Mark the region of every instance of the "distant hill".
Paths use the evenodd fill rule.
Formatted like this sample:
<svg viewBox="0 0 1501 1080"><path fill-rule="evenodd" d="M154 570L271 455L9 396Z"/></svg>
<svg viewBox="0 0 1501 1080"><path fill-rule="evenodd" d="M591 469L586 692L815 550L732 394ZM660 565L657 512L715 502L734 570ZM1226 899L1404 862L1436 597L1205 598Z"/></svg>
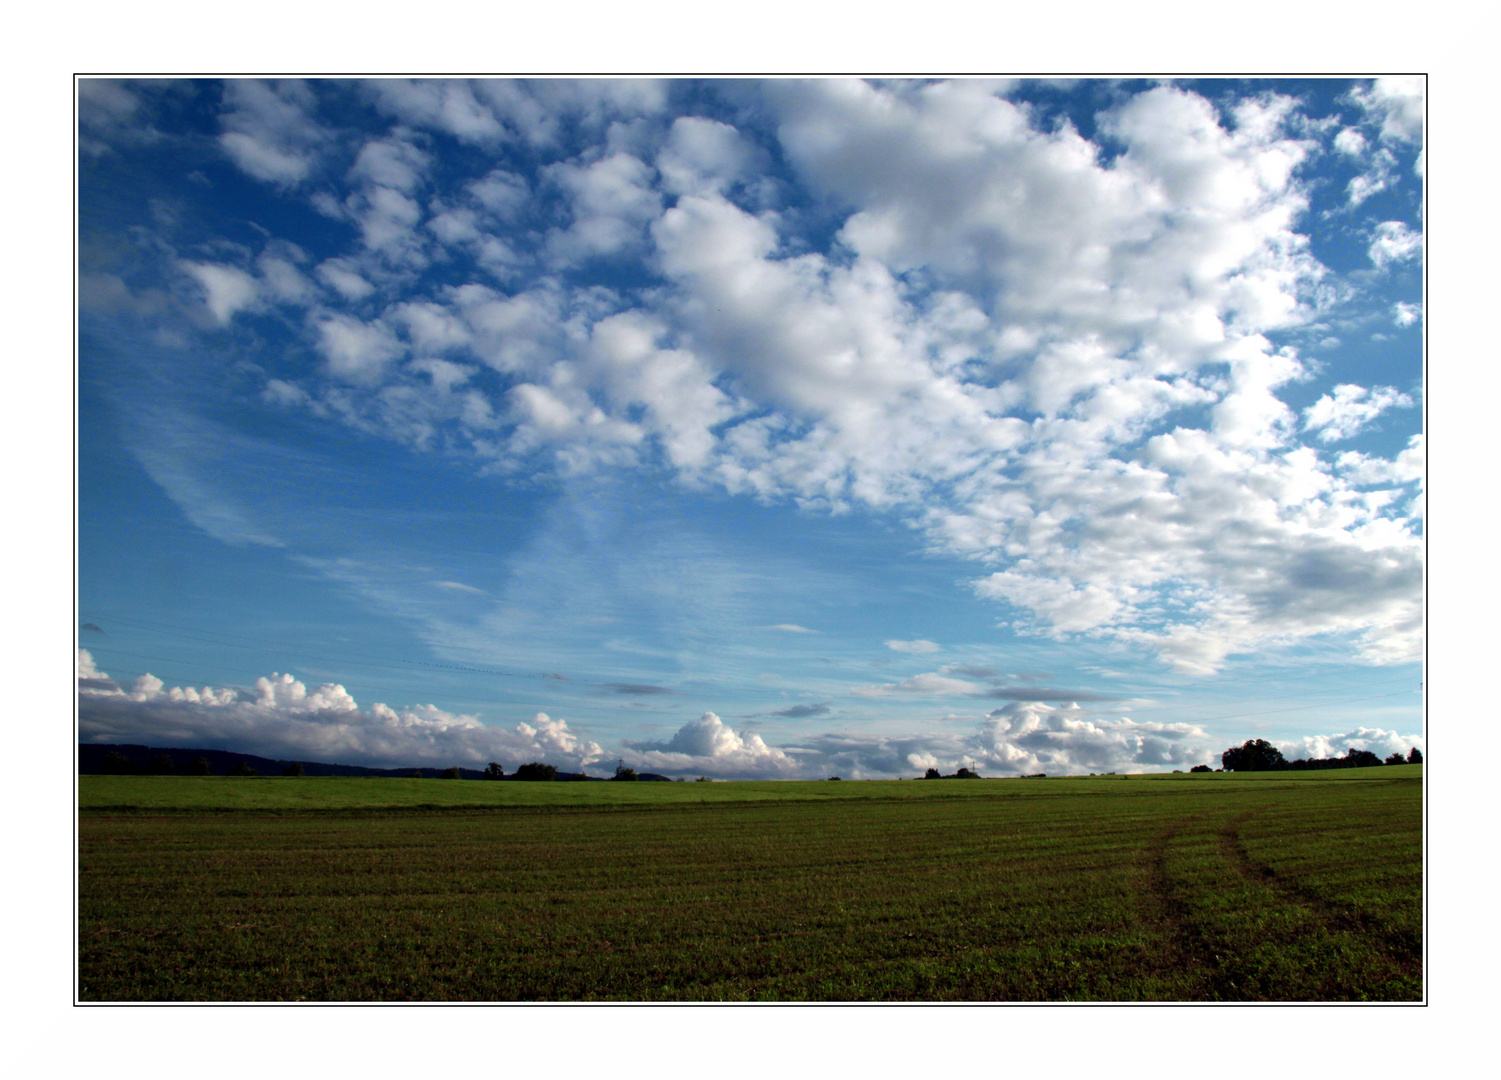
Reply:
<svg viewBox="0 0 1501 1080"><path fill-rule="evenodd" d="M294 762L223 750L150 747L132 744L79 744L79 773L87 775L103 774L112 771L105 762L111 753L117 753L133 764L139 772L146 773L151 760L164 755L172 760L173 772L181 772L197 758L207 759L213 775L224 775L244 763L264 776L279 776ZM306 776L385 777L408 777L415 770L427 778L438 778L446 767L414 766L386 769L306 761L301 761ZM607 778L560 772L556 774L555 781L602 780ZM459 767L461 779L479 780L485 778L483 771ZM671 779L652 775L643 775L641 779ZM510 774L504 780L514 779Z"/></svg>

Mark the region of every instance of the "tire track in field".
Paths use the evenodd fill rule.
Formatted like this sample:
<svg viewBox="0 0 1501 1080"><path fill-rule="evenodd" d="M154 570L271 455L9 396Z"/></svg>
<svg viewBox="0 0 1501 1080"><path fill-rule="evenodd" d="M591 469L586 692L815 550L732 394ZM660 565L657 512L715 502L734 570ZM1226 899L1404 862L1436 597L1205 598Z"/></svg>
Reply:
<svg viewBox="0 0 1501 1080"><path fill-rule="evenodd" d="M1263 808L1256 808L1237 815L1219 829L1220 848L1232 868L1243 877L1268 888L1285 902L1297 905L1307 911L1331 933L1345 933L1370 941L1384 941L1386 957L1403 975L1422 979L1422 942L1413 934L1393 934L1381 924L1380 920L1364 912L1336 904L1315 890L1304 886L1251 857L1240 835L1245 823Z"/></svg>
<svg viewBox="0 0 1501 1080"><path fill-rule="evenodd" d="M1143 852L1143 878L1147 891L1141 899L1149 923L1164 931L1164 949L1150 967L1159 974L1177 970L1192 977L1190 989L1180 1000L1237 1000L1241 998L1212 943L1204 936L1186 901L1173 883L1167 867L1169 845L1187 828L1205 815L1200 814L1178 820L1161 830Z"/></svg>

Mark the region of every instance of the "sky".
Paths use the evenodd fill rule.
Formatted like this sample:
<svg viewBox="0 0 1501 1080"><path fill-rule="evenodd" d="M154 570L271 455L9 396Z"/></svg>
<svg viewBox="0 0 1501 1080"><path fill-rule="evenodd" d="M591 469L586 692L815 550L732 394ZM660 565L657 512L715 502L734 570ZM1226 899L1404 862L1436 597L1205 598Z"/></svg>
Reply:
<svg viewBox="0 0 1501 1080"><path fill-rule="evenodd" d="M616 768L720 779L914 776L966 766L990 776L1186 769L1254 737L1297 757L1423 748L1423 83L1391 80L1026 81L78 81L77 616L80 739L230 749L272 757L386 766L548 763L607 776Z"/></svg>

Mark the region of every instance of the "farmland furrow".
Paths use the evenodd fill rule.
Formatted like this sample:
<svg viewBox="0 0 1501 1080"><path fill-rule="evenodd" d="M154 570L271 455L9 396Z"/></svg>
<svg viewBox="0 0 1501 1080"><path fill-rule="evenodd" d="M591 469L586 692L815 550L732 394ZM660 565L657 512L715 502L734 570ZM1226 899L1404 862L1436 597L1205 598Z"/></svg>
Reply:
<svg viewBox="0 0 1501 1080"><path fill-rule="evenodd" d="M1411 934L1393 934L1377 919L1367 913L1334 903L1316 890L1278 873L1275 869L1252 858L1246 848L1241 836L1244 825L1261 809L1257 808L1240 814L1229 820L1219 831L1220 846L1227 860L1242 877L1265 886L1285 902L1300 906L1318 920L1329 932L1349 934L1365 939L1379 939L1386 945L1386 958L1402 975L1422 979L1421 941Z"/></svg>

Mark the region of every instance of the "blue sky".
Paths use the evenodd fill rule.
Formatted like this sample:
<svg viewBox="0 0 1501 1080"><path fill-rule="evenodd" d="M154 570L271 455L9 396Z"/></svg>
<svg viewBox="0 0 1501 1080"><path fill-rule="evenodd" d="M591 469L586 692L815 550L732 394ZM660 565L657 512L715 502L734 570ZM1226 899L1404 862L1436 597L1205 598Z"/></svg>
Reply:
<svg viewBox="0 0 1501 1080"><path fill-rule="evenodd" d="M1422 746L1422 80L1071 82L79 82L78 546L81 737L384 765L546 761L607 775L618 759L655 773L725 777L901 776L966 764L988 775L1186 768L1254 736L1297 756Z"/></svg>

